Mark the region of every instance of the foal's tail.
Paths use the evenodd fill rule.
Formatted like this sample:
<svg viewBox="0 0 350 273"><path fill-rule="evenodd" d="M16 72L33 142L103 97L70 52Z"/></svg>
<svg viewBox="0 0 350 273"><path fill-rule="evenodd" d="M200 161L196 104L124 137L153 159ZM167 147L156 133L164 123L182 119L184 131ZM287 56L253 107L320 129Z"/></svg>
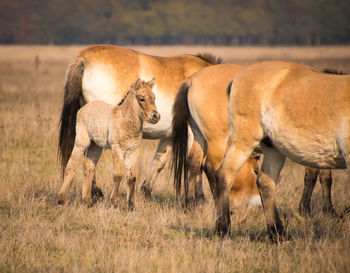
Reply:
<svg viewBox="0 0 350 273"><path fill-rule="evenodd" d="M185 187L185 194L187 197L188 190L187 175L188 169L186 157L187 157L188 143L188 120L190 116L190 113L188 105L187 96L190 85L190 82L186 81L181 84L173 105L172 134L173 149L172 150L172 167L174 171L174 184L176 191L176 195L178 199L181 192L181 187L182 171L184 175Z"/></svg>
<svg viewBox="0 0 350 273"><path fill-rule="evenodd" d="M85 59L81 58L75 58L68 68L66 75L65 91L63 104L61 113L60 124L59 140L58 149L58 155L60 160L62 171L62 175L64 175L65 169L73 149L75 138L76 116L78 111L82 104L82 78L85 66Z"/></svg>

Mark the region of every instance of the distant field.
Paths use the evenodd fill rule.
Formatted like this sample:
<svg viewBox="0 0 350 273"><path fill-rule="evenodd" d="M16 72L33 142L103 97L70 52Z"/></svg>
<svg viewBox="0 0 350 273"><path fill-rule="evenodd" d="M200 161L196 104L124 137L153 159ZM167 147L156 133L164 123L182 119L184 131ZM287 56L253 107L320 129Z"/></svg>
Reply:
<svg viewBox="0 0 350 273"><path fill-rule="evenodd" d="M58 124L63 94L65 71L71 59L83 46L0 46L0 261L0 272L214 272L350 272L350 214L339 220L322 214L322 194L319 184L316 185L312 201L312 218L302 218L297 211L303 187L303 167L288 160L278 185L277 200L283 215L283 221L290 239L280 245L274 245L269 241L262 208L233 207L231 238L220 241L213 233L215 216L214 203L206 183L205 192L208 202L189 212L185 212L175 201L171 173L165 169L156 185L153 199L149 201L144 200L138 190L136 194L136 211L128 213L125 199L126 187L124 182L121 188L123 202L118 210L111 209L108 197L112 187L112 168L110 152L105 152L98 167L97 180L107 198L92 208L86 208L81 200L82 169L78 170L66 206L57 206L56 201L61 182L57 154ZM224 61L246 65L260 60L276 59L292 61L311 66L317 69L330 68L350 73L350 47L233 47L175 46L167 47L139 46L135 48L145 52L164 56L185 53L209 52L222 57ZM336 210L340 213L350 204L350 179L345 170L334 171L333 189L333 199ZM138 188L146 175L147 168L156 146L157 141L144 141L140 158ZM39 66L35 66L35 56L39 56Z"/></svg>

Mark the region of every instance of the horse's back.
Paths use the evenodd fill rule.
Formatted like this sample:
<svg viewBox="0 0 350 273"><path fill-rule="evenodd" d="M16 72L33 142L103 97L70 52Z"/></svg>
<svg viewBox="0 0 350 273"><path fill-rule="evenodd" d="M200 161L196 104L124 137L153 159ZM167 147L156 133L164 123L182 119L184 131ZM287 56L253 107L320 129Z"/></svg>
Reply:
<svg viewBox="0 0 350 273"><path fill-rule="evenodd" d="M232 88L231 109L235 112L232 116L234 125L236 119L242 120L242 115L250 116L247 123L240 122L237 126L247 126L257 128L254 135L257 139L263 135L270 137L276 147L297 162L316 167L329 167L344 168L345 164L341 151L342 147L339 141L344 133L348 134L349 130L344 127L349 127L350 109L350 80L349 76L330 75L316 71L304 66L291 63L273 61L252 65L237 75ZM238 127L238 131L244 128Z"/></svg>

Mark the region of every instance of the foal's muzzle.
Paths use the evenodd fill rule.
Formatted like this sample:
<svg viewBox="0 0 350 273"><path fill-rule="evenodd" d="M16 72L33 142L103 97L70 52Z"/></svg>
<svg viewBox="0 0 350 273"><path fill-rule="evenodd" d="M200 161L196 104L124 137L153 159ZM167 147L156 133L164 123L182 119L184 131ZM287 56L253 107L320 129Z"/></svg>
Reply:
<svg viewBox="0 0 350 273"><path fill-rule="evenodd" d="M154 110L153 110L150 115L149 118L149 122L153 124L156 124L160 119L160 115L158 111Z"/></svg>

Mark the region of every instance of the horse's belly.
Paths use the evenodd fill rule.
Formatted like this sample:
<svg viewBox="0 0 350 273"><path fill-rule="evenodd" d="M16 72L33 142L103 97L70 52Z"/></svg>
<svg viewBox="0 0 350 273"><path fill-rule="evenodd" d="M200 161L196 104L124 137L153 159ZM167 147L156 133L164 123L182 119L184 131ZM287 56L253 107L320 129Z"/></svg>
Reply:
<svg viewBox="0 0 350 273"><path fill-rule="evenodd" d="M332 137L327 137L319 135L310 135L310 137L304 137L308 134L294 134L296 135L289 134L287 135L282 132L276 132L274 139L274 145L284 154L293 160L301 164L317 168L346 168L346 164L344 159L338 146L336 139Z"/></svg>

